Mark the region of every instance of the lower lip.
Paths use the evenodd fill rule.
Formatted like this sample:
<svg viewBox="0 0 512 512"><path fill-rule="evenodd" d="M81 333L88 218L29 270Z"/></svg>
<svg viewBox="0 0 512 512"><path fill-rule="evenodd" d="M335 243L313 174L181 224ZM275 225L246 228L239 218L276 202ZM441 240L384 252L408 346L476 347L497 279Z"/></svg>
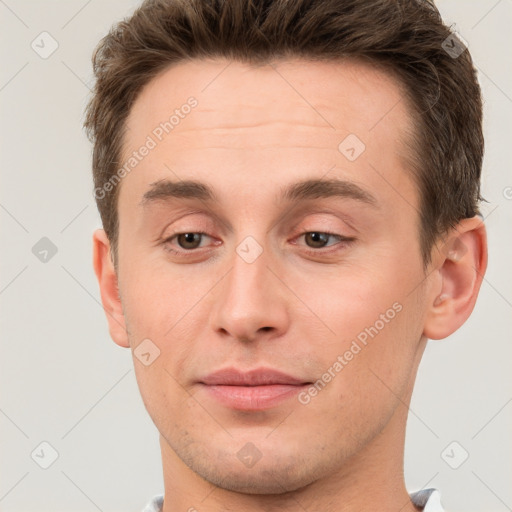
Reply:
<svg viewBox="0 0 512 512"><path fill-rule="evenodd" d="M249 411L254 411L263 410L274 407L296 395L309 385L293 385L276 384L272 385L250 386L214 385L202 385L217 401L226 406L235 409Z"/></svg>

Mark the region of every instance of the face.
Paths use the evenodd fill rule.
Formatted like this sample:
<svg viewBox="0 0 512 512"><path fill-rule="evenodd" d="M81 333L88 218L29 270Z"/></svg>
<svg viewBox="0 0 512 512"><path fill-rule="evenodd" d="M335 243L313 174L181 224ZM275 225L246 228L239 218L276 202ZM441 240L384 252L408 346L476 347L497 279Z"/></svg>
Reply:
<svg viewBox="0 0 512 512"><path fill-rule="evenodd" d="M404 162L405 134L413 130L399 86L386 73L357 62L317 63L292 60L259 67L214 60L182 63L163 72L142 91L129 115L124 150L125 162L137 151L136 161L119 186L119 290L139 387L145 404L167 449L205 480L231 490L253 493L289 492L338 471L389 431L408 398L424 342L422 335L430 279L425 278L419 243L418 191Z"/></svg>

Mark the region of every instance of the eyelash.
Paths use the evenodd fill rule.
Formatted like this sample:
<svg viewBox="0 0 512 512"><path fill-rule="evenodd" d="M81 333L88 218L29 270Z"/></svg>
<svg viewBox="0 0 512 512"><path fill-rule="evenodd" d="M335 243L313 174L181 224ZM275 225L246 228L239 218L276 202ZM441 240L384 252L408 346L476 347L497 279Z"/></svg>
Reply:
<svg viewBox="0 0 512 512"><path fill-rule="evenodd" d="M340 250L346 245L355 241L355 237L348 237L329 231L307 231L298 235L297 239L311 233L324 234L338 239L338 243L330 246L322 247L317 249L305 246L306 247L305 252L311 255L327 255ZM171 241L178 237L179 235L190 234L195 234L203 236L210 236L206 233L200 232L185 231L187 232L179 232L163 240L164 247L166 251L174 255L180 256L188 254L192 254L199 251L199 248L186 250L188 249L176 250L170 246ZM323 250L327 247L335 247L335 249Z"/></svg>

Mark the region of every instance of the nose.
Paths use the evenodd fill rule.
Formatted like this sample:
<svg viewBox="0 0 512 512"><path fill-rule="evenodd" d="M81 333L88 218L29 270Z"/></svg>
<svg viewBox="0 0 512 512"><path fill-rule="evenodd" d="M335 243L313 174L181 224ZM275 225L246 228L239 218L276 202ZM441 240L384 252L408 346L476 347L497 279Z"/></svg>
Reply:
<svg viewBox="0 0 512 512"><path fill-rule="evenodd" d="M285 288L277 276L279 274L278 265L272 263L265 250L255 259L247 258L242 249L235 253L231 260L232 264L231 269L216 289L216 296L213 301L214 307L211 318L213 329L222 336L245 342L255 341L261 338L275 338L286 332L289 324L289 313Z"/></svg>

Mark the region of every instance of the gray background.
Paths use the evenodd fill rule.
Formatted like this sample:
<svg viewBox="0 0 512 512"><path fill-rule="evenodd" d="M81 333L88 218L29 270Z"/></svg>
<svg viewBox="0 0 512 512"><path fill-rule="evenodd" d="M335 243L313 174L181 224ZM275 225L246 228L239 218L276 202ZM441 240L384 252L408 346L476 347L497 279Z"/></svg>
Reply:
<svg viewBox="0 0 512 512"><path fill-rule="evenodd" d="M113 22L130 14L137 2L130 0L74 0L70 1L0 0L1 36L0 104L1 112L1 184L0 201L1 249L0 298L1 314L0 429L0 511L139 511L152 495L163 490L157 431L146 414L136 384L129 351L116 346L110 339L91 262L91 234L100 224L93 199L90 166L91 148L81 128L83 111L92 81L90 59L94 47ZM512 0L444 0L438 3L443 16L467 41L479 71L485 102L486 152L483 183L490 251L490 264L475 311L469 321L448 340L429 342L418 376L407 432L405 473L409 491L432 486L441 490L444 505L449 511L512 511L512 395L511 376L512 242L512 152L512 79L510 49L512 45ZM31 250L45 236L58 248L44 263ZM30 47L34 39L43 51L51 50L50 39L41 44L42 31L48 31L60 46L45 60ZM47 470L39 466L52 462L52 449L40 442L48 442L59 456Z"/></svg>

